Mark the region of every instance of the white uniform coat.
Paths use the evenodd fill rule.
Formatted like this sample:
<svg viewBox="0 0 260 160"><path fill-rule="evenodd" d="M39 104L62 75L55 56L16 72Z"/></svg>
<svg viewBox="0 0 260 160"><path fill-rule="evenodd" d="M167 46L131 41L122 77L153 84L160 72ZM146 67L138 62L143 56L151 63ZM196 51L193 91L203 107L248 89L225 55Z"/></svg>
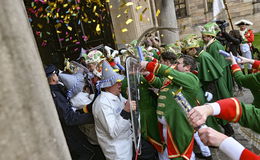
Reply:
<svg viewBox="0 0 260 160"><path fill-rule="evenodd" d="M107 160L132 160L132 136L131 125L130 120L124 120L120 114L123 109L125 105L126 99L121 96L116 96L109 92L102 92L96 99L93 105L93 112L95 123L95 127L97 135L98 141Z"/></svg>

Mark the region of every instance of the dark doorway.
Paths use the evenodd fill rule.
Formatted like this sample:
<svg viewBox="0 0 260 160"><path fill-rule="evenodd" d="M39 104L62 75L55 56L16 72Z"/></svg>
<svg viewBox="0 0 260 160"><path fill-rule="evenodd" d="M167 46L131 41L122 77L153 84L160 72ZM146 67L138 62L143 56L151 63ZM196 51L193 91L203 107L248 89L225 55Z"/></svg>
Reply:
<svg viewBox="0 0 260 160"><path fill-rule="evenodd" d="M42 60L44 64L56 64L61 70L63 66L64 58L70 58L70 60L76 60L79 56L82 47L87 50L98 45L102 44L115 47L113 36L113 30L108 4L103 0L97 0L95 1L87 0L25 0L24 1L28 15L28 19L30 22L40 54Z"/></svg>

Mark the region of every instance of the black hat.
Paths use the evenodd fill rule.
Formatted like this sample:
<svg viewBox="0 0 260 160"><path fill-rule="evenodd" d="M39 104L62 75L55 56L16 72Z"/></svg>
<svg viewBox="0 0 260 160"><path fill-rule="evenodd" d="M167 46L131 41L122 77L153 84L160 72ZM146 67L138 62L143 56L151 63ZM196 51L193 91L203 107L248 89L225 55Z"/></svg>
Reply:
<svg viewBox="0 0 260 160"><path fill-rule="evenodd" d="M56 67L56 66L52 64L45 67L45 72L47 77L51 76L53 74L57 74L58 76L59 71Z"/></svg>

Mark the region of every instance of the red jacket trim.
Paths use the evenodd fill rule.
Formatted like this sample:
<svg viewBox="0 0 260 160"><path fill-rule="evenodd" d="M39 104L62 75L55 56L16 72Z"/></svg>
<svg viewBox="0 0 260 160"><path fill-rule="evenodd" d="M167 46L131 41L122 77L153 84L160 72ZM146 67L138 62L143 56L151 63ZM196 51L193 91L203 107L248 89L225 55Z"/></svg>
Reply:
<svg viewBox="0 0 260 160"><path fill-rule="evenodd" d="M241 104L237 98L228 98L226 99L225 99L217 101L217 102L220 106L220 114L217 116L216 117L230 121L235 123L239 121L242 115L242 109Z"/></svg>
<svg viewBox="0 0 260 160"><path fill-rule="evenodd" d="M241 71L241 69L239 65L237 64L235 64L231 66L231 69L233 74L238 71Z"/></svg>
<svg viewBox="0 0 260 160"><path fill-rule="evenodd" d="M144 77L148 82L148 83L152 83L155 79L156 78L154 74L152 73L150 73L150 74Z"/></svg>
<svg viewBox="0 0 260 160"><path fill-rule="evenodd" d="M151 143L158 152L162 153L164 149L162 144L158 142L152 138L148 136L147 137L148 141Z"/></svg>
<svg viewBox="0 0 260 160"><path fill-rule="evenodd" d="M194 144L194 140L193 136L192 139L190 143L184 152L184 153L181 154L176 145L171 132L169 126L167 126L167 146L168 154L168 158L176 158L181 157L187 160L189 160L192 154L192 152Z"/></svg>
<svg viewBox="0 0 260 160"><path fill-rule="evenodd" d="M149 71L153 73L155 73L159 66L159 64L154 62L149 62L146 67L147 71Z"/></svg>
<svg viewBox="0 0 260 160"><path fill-rule="evenodd" d="M260 160L260 156L259 156L252 152L247 149L244 149L242 152L241 157L240 155L240 160Z"/></svg>

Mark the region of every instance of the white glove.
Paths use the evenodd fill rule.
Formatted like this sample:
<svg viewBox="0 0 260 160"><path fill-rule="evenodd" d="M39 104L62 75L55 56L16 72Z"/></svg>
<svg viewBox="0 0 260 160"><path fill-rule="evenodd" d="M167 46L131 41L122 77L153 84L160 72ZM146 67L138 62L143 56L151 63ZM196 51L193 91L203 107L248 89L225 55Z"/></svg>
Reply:
<svg viewBox="0 0 260 160"><path fill-rule="evenodd" d="M210 102L213 98L213 94L209 92L205 92L205 95L204 95L208 102Z"/></svg>

